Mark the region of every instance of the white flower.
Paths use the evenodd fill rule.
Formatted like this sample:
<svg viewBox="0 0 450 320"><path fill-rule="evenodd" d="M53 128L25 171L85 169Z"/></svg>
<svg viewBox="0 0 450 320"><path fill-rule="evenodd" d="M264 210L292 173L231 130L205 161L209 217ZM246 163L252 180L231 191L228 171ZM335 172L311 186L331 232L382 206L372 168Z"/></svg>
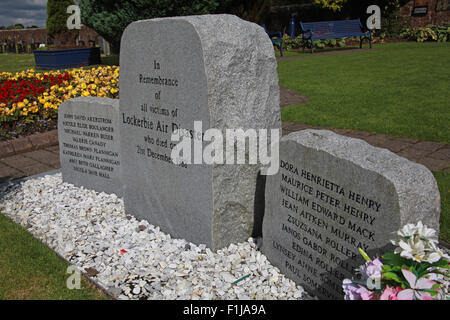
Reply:
<svg viewBox="0 0 450 320"><path fill-rule="evenodd" d="M403 258L411 259L418 262L422 262L424 260L425 254L425 242L420 240L415 242L413 237L406 240L400 240L397 244L399 247L394 250L396 254L400 253L400 256L405 257Z"/></svg>
<svg viewBox="0 0 450 320"><path fill-rule="evenodd" d="M398 231L397 233L400 237L405 238L413 237L416 233L417 229L415 225L413 224L406 224L403 228Z"/></svg>
<svg viewBox="0 0 450 320"><path fill-rule="evenodd" d="M435 230L424 225L423 225L421 221L419 221L416 227L416 233L420 238L424 238L434 242L437 242L437 238L436 240L435 235L436 231Z"/></svg>
<svg viewBox="0 0 450 320"><path fill-rule="evenodd" d="M392 244L399 246L395 249L394 253L399 254L403 257L409 259L419 262L426 262L433 263L438 261L442 258L449 260L449 256L442 252L437 246L438 241L435 235L436 231L435 230L424 225L419 221L417 225L411 224L407 224L396 233L401 237L398 241L391 240Z"/></svg>
<svg viewBox="0 0 450 320"><path fill-rule="evenodd" d="M431 263L439 261L442 257L443 258L447 260L450 260L450 256L445 253L434 243L432 243L433 250L434 251L429 254L429 262Z"/></svg>

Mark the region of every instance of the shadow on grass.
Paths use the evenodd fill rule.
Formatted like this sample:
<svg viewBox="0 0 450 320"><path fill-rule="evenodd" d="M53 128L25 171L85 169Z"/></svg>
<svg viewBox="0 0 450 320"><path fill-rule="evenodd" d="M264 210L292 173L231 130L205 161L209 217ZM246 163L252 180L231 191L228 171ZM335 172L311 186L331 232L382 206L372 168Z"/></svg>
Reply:
<svg viewBox="0 0 450 320"><path fill-rule="evenodd" d="M333 52L338 52L351 50L360 49L359 46L334 47L336 48L316 48L314 49L314 53L311 53L311 49L307 48L303 51L302 49L283 50L283 57L307 56L310 56L318 53ZM275 52L276 57L278 58L280 57L280 53L277 49ZM366 47L364 45L362 49L368 49L370 47Z"/></svg>

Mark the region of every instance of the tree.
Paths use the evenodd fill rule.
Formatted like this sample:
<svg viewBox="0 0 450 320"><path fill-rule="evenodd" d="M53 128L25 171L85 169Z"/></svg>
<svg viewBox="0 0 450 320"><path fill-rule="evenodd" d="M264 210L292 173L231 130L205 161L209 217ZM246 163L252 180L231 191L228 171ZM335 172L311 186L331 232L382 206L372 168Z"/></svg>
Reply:
<svg viewBox="0 0 450 320"><path fill-rule="evenodd" d="M24 26L21 24L13 24L15 25L11 25L7 27L6 28L6 29L11 30L20 29L24 29Z"/></svg>
<svg viewBox="0 0 450 320"><path fill-rule="evenodd" d="M314 0L314 3L321 6L321 7L330 9L334 11L340 11L343 7L347 0Z"/></svg>
<svg viewBox="0 0 450 320"><path fill-rule="evenodd" d="M181 16L214 13L219 5L219 0L124 0L120 1L112 0L80 0L79 3L82 23L92 28L110 43L113 52L118 53L120 46L120 42L121 36L124 30L131 22L144 19L148 19L160 17Z"/></svg>
<svg viewBox="0 0 450 320"><path fill-rule="evenodd" d="M223 0L217 11L220 13L230 13L236 15L245 20L257 23L259 24L263 22L265 16L268 12L272 4L272 0Z"/></svg>
<svg viewBox="0 0 450 320"><path fill-rule="evenodd" d="M75 40L78 35L78 30L69 30L67 27L67 20L69 16L67 12L67 7L76 3L72 0L47 0L47 14L46 27L48 35L55 40L55 44L63 46L66 45L75 45Z"/></svg>

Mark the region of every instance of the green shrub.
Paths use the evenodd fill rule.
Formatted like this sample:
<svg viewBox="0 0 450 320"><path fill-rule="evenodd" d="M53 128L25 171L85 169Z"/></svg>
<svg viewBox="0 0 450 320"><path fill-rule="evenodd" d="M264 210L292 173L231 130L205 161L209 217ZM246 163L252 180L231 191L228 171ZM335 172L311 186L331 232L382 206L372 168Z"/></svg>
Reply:
<svg viewBox="0 0 450 320"><path fill-rule="evenodd" d="M406 39L419 42L430 41L445 42L450 41L450 22L439 26L429 25L425 27L413 28L406 28L402 30L401 37Z"/></svg>
<svg viewBox="0 0 450 320"><path fill-rule="evenodd" d="M78 0L81 12L81 22L87 26L92 28L106 40L111 44L113 53L118 53L120 48L120 41L122 34L125 29L132 21L162 17L197 15L206 14L215 12L220 3L227 5L231 2L237 2L235 1L203 0L193 0L189 1L179 0L123 0L119 1L115 0Z"/></svg>
<svg viewBox="0 0 450 320"><path fill-rule="evenodd" d="M67 31L67 21L68 15L66 11L68 6L76 4L73 0L48 0L47 5L47 13L46 28L49 36L54 36L62 32Z"/></svg>
<svg viewBox="0 0 450 320"><path fill-rule="evenodd" d="M315 40L314 39L313 44L315 48L336 47L346 47L345 38L339 38L337 39L333 39ZM288 51L292 49L298 49L302 48L302 36L300 35L293 39L288 35L284 33L283 38L283 50L287 50Z"/></svg>
<svg viewBox="0 0 450 320"><path fill-rule="evenodd" d="M296 49L301 48L302 42L302 36L300 35L295 38L296 39L291 39L291 37L289 35L285 34L283 36L283 49L286 50Z"/></svg>

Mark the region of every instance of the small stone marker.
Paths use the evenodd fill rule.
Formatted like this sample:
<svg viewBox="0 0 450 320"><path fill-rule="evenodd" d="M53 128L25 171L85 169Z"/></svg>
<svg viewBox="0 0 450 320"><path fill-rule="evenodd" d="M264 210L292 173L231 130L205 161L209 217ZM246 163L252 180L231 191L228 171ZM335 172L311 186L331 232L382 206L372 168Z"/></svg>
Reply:
<svg viewBox="0 0 450 320"><path fill-rule="evenodd" d="M342 299L344 295L342 289L342 279L355 276L354 269L364 263L357 248L361 248L372 256L377 252L383 253L392 248L389 240L394 238L394 232L407 223L415 223L420 220L430 227L439 230L440 198L437 184L431 172L425 167L398 156L388 150L374 147L361 140L341 136L327 130L306 130L292 133L280 140L280 169L277 175L267 177L265 214L263 224L263 251L271 262L289 277L322 299Z"/></svg>
<svg viewBox="0 0 450 320"><path fill-rule="evenodd" d="M120 98L120 117L125 211L160 227L171 236L206 245L213 249L224 247L232 242L245 241L251 235L254 221L254 203L257 174L261 165L229 165L187 164L175 165L171 158L171 151L176 143L171 141L171 134L178 129L185 129L193 133L194 121L202 121L202 131L212 128L249 129L280 128L279 92L276 60L272 43L262 27L231 15L205 15L156 19L133 22L125 30L121 43ZM202 135L192 138L202 141Z"/></svg>
<svg viewBox="0 0 450 320"><path fill-rule="evenodd" d="M122 197L122 186L120 180L120 151L118 127L118 119L119 103L117 99L87 97L80 97L68 100L60 105L58 112L58 130L61 168L63 181L95 190L99 192L113 193Z"/></svg>

